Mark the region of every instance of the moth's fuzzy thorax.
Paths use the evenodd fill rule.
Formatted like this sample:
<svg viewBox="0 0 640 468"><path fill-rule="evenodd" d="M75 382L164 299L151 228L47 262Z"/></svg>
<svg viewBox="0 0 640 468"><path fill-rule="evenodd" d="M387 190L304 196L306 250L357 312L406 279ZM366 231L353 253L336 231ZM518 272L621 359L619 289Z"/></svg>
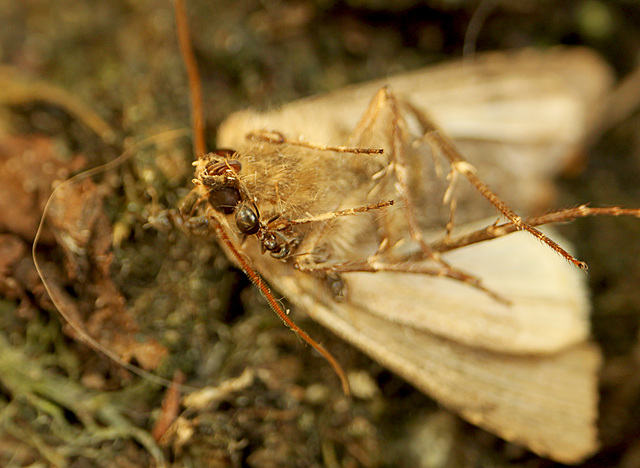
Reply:
<svg viewBox="0 0 640 468"><path fill-rule="evenodd" d="M380 166L386 161L375 162L375 156L310 149L287 145L275 145L270 143L248 142L234 156L242 165L240 176L242 184L255 203L263 220L267 220L276 215L282 219L293 220L360 206L367 203L367 195L372 186L371 167ZM328 251L332 254L352 255L360 241L360 232L370 230L371 222L369 215L363 214L320 223L312 223L296 226L296 230L304 235L306 239L319 230L325 230L324 242L313 247ZM302 241L299 252L309 247L309 242Z"/></svg>

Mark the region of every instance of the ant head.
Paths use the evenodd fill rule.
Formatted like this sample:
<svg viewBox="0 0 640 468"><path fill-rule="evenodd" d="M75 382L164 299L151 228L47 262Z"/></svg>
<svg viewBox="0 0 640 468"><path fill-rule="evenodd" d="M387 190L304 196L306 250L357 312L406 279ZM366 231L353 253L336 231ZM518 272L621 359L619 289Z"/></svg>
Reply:
<svg viewBox="0 0 640 468"><path fill-rule="evenodd" d="M244 235L252 235L257 233L260 229L260 216L257 207L252 208L247 204L243 202L235 211L235 220L238 228Z"/></svg>

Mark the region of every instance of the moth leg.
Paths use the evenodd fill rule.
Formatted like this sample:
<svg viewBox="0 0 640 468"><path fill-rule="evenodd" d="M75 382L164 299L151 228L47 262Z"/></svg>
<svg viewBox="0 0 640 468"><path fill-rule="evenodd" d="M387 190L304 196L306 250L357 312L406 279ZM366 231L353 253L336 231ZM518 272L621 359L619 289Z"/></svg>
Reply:
<svg viewBox="0 0 640 468"><path fill-rule="evenodd" d="M435 250L428 245L423 236L415 212L415 205L409 186L409 167L405 152L406 142L410 140L406 123L400 112L400 105L398 100L388 87L383 87L374 96L355 128L348 143L359 145L366 139L369 132L385 118L389 119L390 132L388 136L389 156L390 160L388 166L378 173L376 183L381 184L391 176L395 176L395 182L392 187L399 193L403 203L403 210L411 240L418 245L423 258L433 260L438 266L425 269L418 267L422 263L417 263L397 269L392 268L390 263L386 263L388 269L378 271L399 271L409 273L413 272L445 277L464 282L478 289L486 291L480 280L472 275L456 269L445 261ZM382 239L378 251L391 249L387 247L383 250L383 245L387 240L387 236ZM371 260L365 263L372 265ZM383 225L383 231L388 232Z"/></svg>
<svg viewBox="0 0 640 468"><path fill-rule="evenodd" d="M320 243L323 236L329 229L330 221L340 216L349 215L386 207L393 203L382 203L353 209L344 210L340 212L329 213L311 218L300 219L286 222L296 224L320 221L328 221L316 232L309 252L294 256L293 267L301 271L322 276L334 295L338 299L346 295L346 286L341 277L341 273L366 272L387 272L425 274L430 276L446 278L462 282L487 294L497 301L508 304L507 300L495 292L485 287L478 278L461 270L450 267L443 262L405 261L392 263L380 260L390 248L387 237L383 239L378 246L377 252L365 260L355 260L346 262L330 264L319 259L314 248ZM287 224L288 228L292 224Z"/></svg>
<svg viewBox="0 0 640 468"><path fill-rule="evenodd" d="M382 119L385 113L390 114L389 155L389 165L376 175L380 180L393 175L396 180L394 186L401 198L411 240L417 244L422 252L424 257L439 262L444 268L453 269L425 242L415 212L415 204L410 190L409 177L409 165L407 160L405 147L409 137L405 121L401 114L398 100L389 88L385 86L378 91L363 114L350 138L350 143L358 143L365 139L365 135L375 126L377 120Z"/></svg>
<svg viewBox="0 0 640 468"><path fill-rule="evenodd" d="M437 277L447 278L465 283L487 294L494 299L502 303L508 304L510 302L490 289L486 288L478 278L456 269L450 268L443 268L440 264L411 261L390 263L379 261L374 256L369 259L362 261L353 261L331 264L321 263L315 264L311 264L304 262L297 262L294 264L297 269L307 273L324 274L326 278L335 283L337 278L344 273L366 272L370 273L385 272L422 274Z"/></svg>
<svg viewBox="0 0 640 468"><path fill-rule="evenodd" d="M318 222L330 221L339 217L359 214L381 209L394 205L393 199L385 202L376 203L359 207L325 213L311 217L294 219L285 221L289 225L297 225Z"/></svg>
<svg viewBox="0 0 640 468"><path fill-rule="evenodd" d="M312 223L322 223L320 227L314 231L306 238L310 246L310 250L312 253L328 232L331 225L331 221L341 217L355 215L383 209L388 207L394 205L394 200L387 201L338 211L329 212L314 216L290 220L277 217L267 223L266 227L268 231L276 233L292 231L293 226ZM282 256L276 256L274 257L284 259L290 255L293 249L297 247L301 239L299 238L290 244L290 248L285 251Z"/></svg>
<svg viewBox="0 0 640 468"><path fill-rule="evenodd" d="M377 121L381 119L384 112L388 111L391 115L391 133L389 139L390 157L389 165L377 174L378 183L393 173L397 181L395 187L401 197L411 239L418 244L425 257L436 261L444 266L449 267L427 244L424 240L415 215L415 205L409 190L407 162L405 156L404 143L407 139L407 130L399 111L397 100L386 85L378 91L370 102L352 133L349 142L358 144L363 141L367 133L373 129Z"/></svg>
<svg viewBox="0 0 640 468"><path fill-rule="evenodd" d="M422 127L423 134L422 139L430 144L432 148L448 160L452 170L464 176L484 198L488 201L514 226L515 230L524 230L546 245L568 261L586 271L586 264L576 259L572 255L543 233L525 221L516 213L494 192L478 178L472 165L465 160L452 141L432 120L425 112L417 108L408 102L401 103L410 111Z"/></svg>
<svg viewBox="0 0 640 468"><path fill-rule="evenodd" d="M382 154L384 151L380 148L369 148L353 146L335 146L325 145L299 140L290 139L280 132L276 131L257 130L249 133L245 136L248 140L261 141L278 145L285 144L296 146L322 151L345 153L364 154Z"/></svg>
<svg viewBox="0 0 640 468"><path fill-rule="evenodd" d="M524 222L529 225L534 227L544 225L571 221L580 218L591 216L631 216L640 218L640 209L627 209L619 207L611 207L593 208L586 205L579 205L581 206L561 210L535 217L527 218ZM446 238L431 244L432 248L439 252L444 252L481 242L504 236L518 231L518 227L512 223L509 222L500 224L494 224L467 234L452 238Z"/></svg>

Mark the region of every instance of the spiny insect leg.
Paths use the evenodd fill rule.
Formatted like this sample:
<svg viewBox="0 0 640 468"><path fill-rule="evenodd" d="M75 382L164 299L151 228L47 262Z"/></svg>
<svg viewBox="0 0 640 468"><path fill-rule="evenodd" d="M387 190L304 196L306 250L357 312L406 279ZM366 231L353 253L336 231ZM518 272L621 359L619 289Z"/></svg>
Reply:
<svg viewBox="0 0 640 468"><path fill-rule="evenodd" d="M423 139L449 161L451 168L467 178L480 194L486 199L518 230L526 231L571 263L584 270L588 269L587 265L575 258L558 244L536 228L527 223L504 202L485 184L478 178L472 165L467 162L456 148L453 142L433 122L426 113L407 103L403 102L421 124L423 132Z"/></svg>
<svg viewBox="0 0 640 468"><path fill-rule="evenodd" d="M456 269L448 268L439 264L412 261L388 263L380 261L374 257L361 261L351 261L342 263L330 264L319 264L311 265L302 263L296 264L296 268L307 273L322 273L326 275L332 275L345 273L366 272L370 273L385 272L423 274L436 277L447 278L462 282L471 286L487 294L494 299L503 303L508 303L508 301L495 292L485 287L478 278Z"/></svg>
<svg viewBox="0 0 640 468"><path fill-rule="evenodd" d="M533 227L556 223L568 222L580 218L592 216L629 216L640 217L640 209L627 209L619 207L611 207L593 208L586 205L579 205L581 206L561 210L535 217L525 219L524 223ZM518 231L519 227L510 222L500 224L494 224L464 235L452 238L446 238L431 244L431 247L438 252L445 252L473 244L501 237Z"/></svg>
<svg viewBox="0 0 640 468"><path fill-rule="evenodd" d="M355 146L336 146L324 145L311 142L307 142L300 140L296 140L286 137L283 133L276 131L253 131L246 135L247 140L253 140L262 141L278 145L284 145L284 144L302 147L320 151L330 151L342 153L367 154L382 154L383 150L379 148L367 148Z"/></svg>
<svg viewBox="0 0 640 468"><path fill-rule="evenodd" d="M438 252L432 249L424 239L415 214L415 205L409 185L409 167L405 153L406 143L408 139L408 132L405 121L401 114L398 100L388 87L383 87L377 92L364 112L350 139L350 143L358 143L376 125L376 121L384 115L391 115L389 136L390 142L389 166L390 170L384 170L377 183L382 183L384 178L395 177L394 189L399 193L402 200L402 207L407 224L410 237L419 247L423 257L432 260L438 264L436 276L443 276L470 284L472 286L482 290L486 290L481 284L480 280L467 273L457 270L442 259ZM423 272L427 274L433 274L432 270Z"/></svg>

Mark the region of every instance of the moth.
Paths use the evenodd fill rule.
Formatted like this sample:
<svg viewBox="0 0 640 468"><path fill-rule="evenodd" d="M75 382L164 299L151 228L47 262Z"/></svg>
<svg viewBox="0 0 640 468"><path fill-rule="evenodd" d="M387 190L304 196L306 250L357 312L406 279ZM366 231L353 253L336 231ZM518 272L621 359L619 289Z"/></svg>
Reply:
<svg viewBox="0 0 640 468"><path fill-rule="evenodd" d="M518 225L518 217L544 212L553 196L550 180L574 157L586 132L596 120L612 81L610 70L596 55L584 49L553 49L546 52L527 51L490 54L348 88L327 95L298 101L269 112L242 111L230 116L218 130L218 151L205 152L201 119L196 118L196 189L182 208L185 224L194 229L213 229L228 254L270 296L261 277L303 311L462 417L508 440L519 443L544 456L566 463L581 461L596 450L597 379L600 351L589 340L588 301L583 272L568 262L567 244L549 229L544 235L511 231L599 212L583 207L526 219ZM320 348L336 368L346 377L328 351ZM288 317L271 295L272 306Z"/></svg>
<svg viewBox="0 0 640 468"><path fill-rule="evenodd" d="M553 197L550 179L571 161L590 126L594 124L612 82L611 72L599 57L587 50L564 48L489 54L346 88L326 95L301 100L267 112L244 110L231 115L219 128L217 142L221 150L205 152L195 61L188 45L188 31L179 1L179 33L193 88L196 149L194 191L181 210L191 228L214 230L231 260L247 272L285 322L307 340L308 336L292 323L261 280L261 276L301 310L467 420L539 454L564 463L577 463L597 450L597 374L601 358L598 348L589 340L589 304L581 264L566 249L566 243L550 230L540 231L533 226L594 214L616 214L614 210L598 212L585 206L525 219L545 208L544 201ZM335 367L346 387L344 372L324 348L312 343Z"/></svg>

